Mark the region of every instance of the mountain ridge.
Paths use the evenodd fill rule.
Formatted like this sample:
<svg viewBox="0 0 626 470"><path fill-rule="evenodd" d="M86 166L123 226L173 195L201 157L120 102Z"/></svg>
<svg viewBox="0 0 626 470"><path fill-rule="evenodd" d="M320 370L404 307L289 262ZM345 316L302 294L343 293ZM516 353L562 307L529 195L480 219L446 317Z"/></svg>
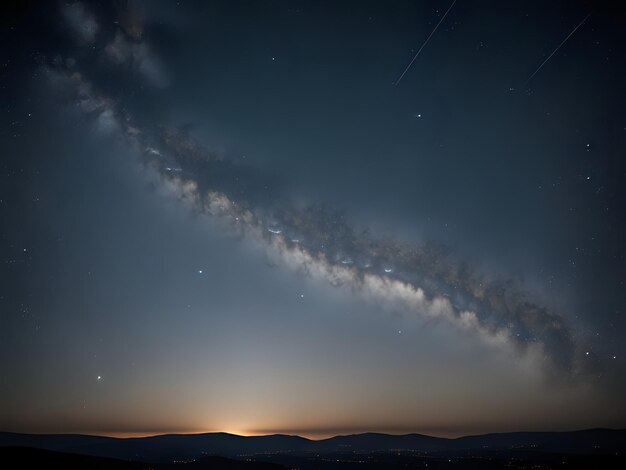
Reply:
<svg viewBox="0 0 626 470"><path fill-rule="evenodd" d="M102 457L151 462L171 462L175 460L200 458L206 455L221 455L229 457L269 454L289 454L296 455L314 453L319 454L339 452L350 452L357 453L399 451L416 452L427 454L455 454L474 451L511 451L521 449L535 451L571 454L593 454L626 453L626 429L593 428L574 431L559 431L492 433L451 438L438 437L415 433L404 434L364 433L341 435L315 440L296 435L276 434L257 436L244 436L227 433L163 434L151 436L126 438L77 434L31 434L0 432L0 447L28 447Z"/></svg>

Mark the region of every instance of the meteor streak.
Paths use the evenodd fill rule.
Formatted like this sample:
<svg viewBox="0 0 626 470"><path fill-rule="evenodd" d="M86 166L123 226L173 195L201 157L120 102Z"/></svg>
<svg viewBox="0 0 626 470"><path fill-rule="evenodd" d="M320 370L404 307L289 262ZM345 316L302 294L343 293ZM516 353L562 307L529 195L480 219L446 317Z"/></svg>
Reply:
<svg viewBox="0 0 626 470"><path fill-rule="evenodd" d="M408 71L421 52L427 44L445 18L456 2L458 0L453 0L452 4L449 7L435 27L422 45L412 59L400 76L395 83L394 86L398 86L400 82L404 76Z"/></svg>
<svg viewBox="0 0 626 470"><path fill-rule="evenodd" d="M554 50L539 66L533 73L529 76L524 85L527 85L530 81L542 68L550 59L565 43L586 21L590 17L589 13L565 38Z"/></svg>

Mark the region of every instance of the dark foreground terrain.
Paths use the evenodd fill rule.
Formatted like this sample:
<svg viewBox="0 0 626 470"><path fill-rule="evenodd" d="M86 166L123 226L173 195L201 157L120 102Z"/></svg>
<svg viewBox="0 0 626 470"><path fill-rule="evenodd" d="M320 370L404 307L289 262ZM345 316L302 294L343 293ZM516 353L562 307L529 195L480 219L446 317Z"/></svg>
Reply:
<svg viewBox="0 0 626 470"><path fill-rule="evenodd" d="M498 470L503 469L524 470L579 469L626 469L626 457L622 456L588 455L531 454L519 455L482 455L457 457L429 456L406 452L404 453L377 453L352 455L346 454L334 454L322 456L295 456L281 455L269 459L290 469L360 469L364 470L401 469L446 469L469 470L477 469Z"/></svg>
<svg viewBox="0 0 626 470"><path fill-rule="evenodd" d="M245 460L238 460L215 456L209 456L188 462L162 463L148 463L66 453L39 449L19 447L0 447L0 461L4 469L10 469L107 470L272 470L289 469L356 469L371 470L394 469L455 469L459 470L488 469L498 470L503 469L521 470L526 469L626 469L626 457L619 455L569 455L547 454L489 455L446 458L441 456L427 456L411 453L387 453L383 452L367 454L294 455L284 454L250 456Z"/></svg>
<svg viewBox="0 0 626 470"><path fill-rule="evenodd" d="M5 447L0 449L0 460L3 469L25 469L94 470L147 470L151 469L158 470L177 469L200 470L216 469L233 470L280 470L286 468L280 465L264 462L247 461L235 460L217 456L209 456L190 462L181 462L165 464L155 464L67 453L32 448L18 447Z"/></svg>
<svg viewBox="0 0 626 470"><path fill-rule="evenodd" d="M413 434L399 436L373 433L345 436L316 441L296 436L279 435L248 437L222 433L182 435L166 435L126 439L81 435L34 435L10 433L0 433L0 464L1 468L78 469L165 470L240 469L390 469L422 468L435 469L609 469L626 468L626 430L595 429L575 432L551 433L505 433L449 439Z"/></svg>

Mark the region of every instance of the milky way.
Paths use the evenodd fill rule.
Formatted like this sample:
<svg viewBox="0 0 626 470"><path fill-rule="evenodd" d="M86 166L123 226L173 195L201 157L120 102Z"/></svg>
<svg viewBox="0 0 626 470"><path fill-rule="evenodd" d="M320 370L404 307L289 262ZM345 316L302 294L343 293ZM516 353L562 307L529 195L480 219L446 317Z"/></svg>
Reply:
<svg viewBox="0 0 626 470"><path fill-rule="evenodd" d="M434 242L417 245L390 238L379 238L368 230L354 227L344 212L320 205L298 205L289 200L275 180L215 153L195 139L187 129L133 116L122 96L111 95L96 84L98 79L89 75L88 59L60 55L47 60L44 67L53 86L99 130L129 146L150 171L156 171L162 184L190 203L197 212L221 218L236 232L257 243L284 265L350 290L369 300L404 311L408 315L422 315L429 318L441 318L499 348L536 356L546 369L572 378L583 373L582 360L586 352L573 330L559 314L550 311L537 299L515 287L507 280L481 274L466 263L459 261L444 245ZM104 42L102 58L107 67L117 71L122 65L130 80L142 79L157 89L167 85L167 80L158 60L141 37L141 26L124 15L127 21L106 37L90 15L87 28L75 26L85 51L96 40ZM75 6L65 14L71 27L78 24L76 18L88 14Z"/></svg>

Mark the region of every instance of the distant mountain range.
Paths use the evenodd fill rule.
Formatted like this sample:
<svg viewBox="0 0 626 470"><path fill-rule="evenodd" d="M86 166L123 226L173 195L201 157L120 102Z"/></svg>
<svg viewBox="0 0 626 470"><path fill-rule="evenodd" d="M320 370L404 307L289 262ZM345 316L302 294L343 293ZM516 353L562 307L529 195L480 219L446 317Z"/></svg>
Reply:
<svg viewBox="0 0 626 470"><path fill-rule="evenodd" d="M493 452L531 452L549 454L626 455L626 430L591 429L571 432L525 432L490 434L451 439L434 437L418 434L396 435L372 433L338 436L321 440L312 440L293 435L242 436L224 433L186 434L173 434L134 438L118 438L83 435L44 435L9 433L0 433L0 447L27 447L67 453L117 459L157 463L170 463L176 461L186 461L217 455L228 457L244 458L250 456L285 454L289 455L392 452L417 452L427 455L454 456Z"/></svg>

